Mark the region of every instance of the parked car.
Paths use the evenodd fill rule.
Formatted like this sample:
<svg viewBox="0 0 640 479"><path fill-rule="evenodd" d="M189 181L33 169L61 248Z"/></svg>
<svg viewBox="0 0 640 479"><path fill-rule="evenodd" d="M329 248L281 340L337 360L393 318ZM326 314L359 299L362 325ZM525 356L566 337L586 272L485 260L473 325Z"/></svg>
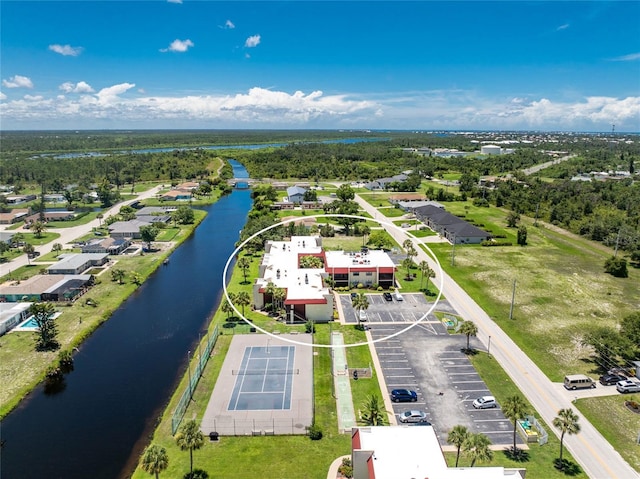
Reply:
<svg viewBox="0 0 640 479"><path fill-rule="evenodd" d="M417 401L417 394L415 391L404 389L395 389L391 391L391 400L394 402L413 402Z"/></svg>
<svg viewBox="0 0 640 479"><path fill-rule="evenodd" d="M355 292L351 292L350 295L352 301L356 299L358 296L359 295Z"/></svg>
<svg viewBox="0 0 640 479"><path fill-rule="evenodd" d="M391 293L387 292L384 292L383 294L383 298L387 301L392 301L393 299Z"/></svg>
<svg viewBox="0 0 640 479"><path fill-rule="evenodd" d="M367 315L365 310L364 309L360 309L359 314L359 319L361 322L366 321L367 321Z"/></svg>
<svg viewBox="0 0 640 479"><path fill-rule="evenodd" d="M599 377L599 382L603 385L608 386L612 385L616 385L618 382L627 380L627 378L623 376L616 374L607 374Z"/></svg>
<svg viewBox="0 0 640 479"><path fill-rule="evenodd" d="M497 408L497 402L493 396L485 396L475 399L472 404L474 408L478 409L493 408Z"/></svg>
<svg viewBox="0 0 640 479"><path fill-rule="evenodd" d="M394 295L396 300L399 301L403 301L403 297L402 296L396 287Z"/></svg>
<svg viewBox="0 0 640 479"><path fill-rule="evenodd" d="M624 380L616 383L616 388L618 392L623 393L629 393L640 392L640 384L630 380Z"/></svg>
<svg viewBox="0 0 640 479"><path fill-rule="evenodd" d="M421 423L426 421L427 415L424 411L413 410L402 412L399 416L399 421L402 423Z"/></svg>

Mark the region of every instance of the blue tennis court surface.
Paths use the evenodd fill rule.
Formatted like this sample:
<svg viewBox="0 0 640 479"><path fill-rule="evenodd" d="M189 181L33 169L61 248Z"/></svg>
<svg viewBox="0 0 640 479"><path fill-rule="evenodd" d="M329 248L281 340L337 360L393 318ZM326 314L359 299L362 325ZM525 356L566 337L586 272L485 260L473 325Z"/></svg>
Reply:
<svg viewBox="0 0 640 479"><path fill-rule="evenodd" d="M299 372L293 369L295 352L295 346L251 346L245 348L244 354L239 370L231 371L236 378L228 410L283 410L291 408L291 396L293 376Z"/></svg>

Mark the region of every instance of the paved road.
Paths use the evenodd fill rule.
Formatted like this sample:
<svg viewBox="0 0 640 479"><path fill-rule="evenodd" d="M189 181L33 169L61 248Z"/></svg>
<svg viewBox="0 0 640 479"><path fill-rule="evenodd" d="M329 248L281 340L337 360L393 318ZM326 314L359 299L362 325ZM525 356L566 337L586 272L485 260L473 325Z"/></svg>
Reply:
<svg viewBox="0 0 640 479"><path fill-rule="evenodd" d="M573 155L569 155L547 162L525 169L523 171L525 175L529 175L539 171L555 164L557 164L572 158L576 156L574 153Z"/></svg>
<svg viewBox="0 0 640 479"><path fill-rule="evenodd" d="M444 272L441 278L438 272L433 283L439 285L442 280L444 294L455 310L465 319L474 321L479 329L478 338L487 348L491 337L490 352L503 368L549 426L560 409L572 407L572 400L576 397L572 392L559 390L526 355L477 304L473 299ZM565 436L564 444L589 477L593 479L632 479L640 477L597 430L574 408L580 418L581 432L573 436ZM390 223L390 221L360 197L356 195L355 201L375 219ZM403 232L393 228L385 228L401 245L407 238ZM416 243L417 261L427 260L434 267L434 262ZM550 430L559 437L559 432L551 426Z"/></svg>
<svg viewBox="0 0 640 479"><path fill-rule="evenodd" d="M88 223L70 228L51 228L46 231L60 233L60 237L54 241L35 248L42 255L49 253L52 249L54 243L61 243L63 246L88 233L94 228L100 226L100 220L96 219ZM122 206L129 205L136 201L147 199L155 196L160 190L162 186L156 186L140 194L134 199L119 203L107 211L103 212L104 218L117 214ZM0 265L0 277L4 276L11 271L14 271L20 267L28 264L28 259L25 253L10 262Z"/></svg>

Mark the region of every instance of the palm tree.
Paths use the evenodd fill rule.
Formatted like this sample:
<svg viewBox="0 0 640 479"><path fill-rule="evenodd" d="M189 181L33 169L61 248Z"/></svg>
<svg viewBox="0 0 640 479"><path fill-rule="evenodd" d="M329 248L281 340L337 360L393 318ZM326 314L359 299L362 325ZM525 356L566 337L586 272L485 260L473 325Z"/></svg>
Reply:
<svg viewBox="0 0 640 479"><path fill-rule="evenodd" d="M404 269L406 269L406 280L411 280L411 268L413 267L414 263L412 259L408 257L403 260L402 260L401 264Z"/></svg>
<svg viewBox="0 0 640 479"><path fill-rule="evenodd" d="M41 238L42 234L46 228L46 225L41 221L35 221L31 226L31 230L33 231L36 238Z"/></svg>
<svg viewBox="0 0 640 479"><path fill-rule="evenodd" d="M370 228L368 225L364 225L360 227L360 231L363 237L363 247L366 243L365 241L366 237L370 234Z"/></svg>
<svg viewBox="0 0 640 479"><path fill-rule="evenodd" d="M274 290L273 297L274 307L277 312L279 313L283 310L284 301L286 297L286 290L283 288L277 288Z"/></svg>
<svg viewBox="0 0 640 479"><path fill-rule="evenodd" d="M422 290L424 278L426 277L427 278L427 282L426 286L425 291L429 291L429 278L434 277L434 272L430 267L428 263L428 262L424 260L420 262L419 267L421 274L421 282L420 289Z"/></svg>
<svg viewBox="0 0 640 479"><path fill-rule="evenodd" d="M237 264L242 270L244 278L244 283L248 282L247 281L247 271L250 267L251 264L249 259L245 256L244 256L240 258L239 259L237 263Z"/></svg>
<svg viewBox="0 0 640 479"><path fill-rule="evenodd" d="M359 326L360 324L361 311L368 309L369 305L369 301L364 293L359 293L352 301L353 307L358 311L357 320Z"/></svg>
<svg viewBox="0 0 640 479"><path fill-rule="evenodd" d="M230 316L230 315L233 311L233 309L231 305L227 299L223 297L223 301L221 307L222 312L227 314L227 320L229 320Z"/></svg>
<svg viewBox="0 0 640 479"><path fill-rule="evenodd" d="M132 272L131 275L131 279L134 284L139 286L142 282L142 276L137 272Z"/></svg>
<svg viewBox="0 0 640 479"><path fill-rule="evenodd" d="M240 291L237 295L235 300L237 304L241 306L242 310L242 314L244 317L245 310L245 306L247 306L251 304L251 298L248 292L244 291Z"/></svg>
<svg viewBox="0 0 640 479"><path fill-rule="evenodd" d="M488 462L492 460L493 456L493 453L489 447L491 443L490 439L485 435L481 433L473 433L468 436L463 445L464 451L468 454L471 459L470 467L474 467L476 461L484 461Z"/></svg>
<svg viewBox="0 0 640 479"><path fill-rule="evenodd" d="M119 284L123 284L123 282L125 278L125 271L121 269L113 269L111 272L111 276L113 281L117 281Z"/></svg>
<svg viewBox="0 0 640 479"><path fill-rule="evenodd" d="M466 351L470 351L470 336L476 336L478 332L478 328L474 322L470 321L463 321L459 328L459 332L466 335L467 339Z"/></svg>
<svg viewBox="0 0 640 479"><path fill-rule="evenodd" d="M169 461L165 448L157 445L149 445L144 452L141 467L144 471L155 475L156 479L158 479L160 473L167 469Z"/></svg>
<svg viewBox="0 0 640 479"><path fill-rule="evenodd" d="M96 216L97 220L98 218L99 223L99 227L101 227L101 223L103 218L104 218L104 215L102 213L98 213Z"/></svg>
<svg viewBox="0 0 640 479"><path fill-rule="evenodd" d="M276 311L276 307L274 299L274 295L276 288L275 284L271 281L269 281L266 286L265 289L265 293L264 293L270 301L271 305L272 311Z"/></svg>
<svg viewBox="0 0 640 479"><path fill-rule="evenodd" d="M387 424L386 416L386 412L380 399L376 394L368 396L362 406L363 410L360 414L361 420L368 426L381 426Z"/></svg>
<svg viewBox="0 0 640 479"><path fill-rule="evenodd" d="M527 411L527 407L522 396L516 395L507 398L502 405L503 414L514 423L513 436L513 447L512 451L514 456L517 455L518 451L516 444L517 421L525 416Z"/></svg>
<svg viewBox="0 0 640 479"><path fill-rule="evenodd" d="M35 249L33 245L28 243L26 243L23 248L23 252L27 255L28 261L29 266L30 264L31 255L35 252Z"/></svg>
<svg viewBox="0 0 640 479"><path fill-rule="evenodd" d="M457 450L456 460L455 467L458 467L458 463L461 449L465 442L469 436L470 433L466 426L460 425L456 425L449 433L447 438L447 442L456 446Z"/></svg>
<svg viewBox="0 0 640 479"><path fill-rule="evenodd" d="M193 472L193 451L201 448L204 443L204 437L196 421L194 420L190 420L185 422L178 433L175 437L176 443L180 448L182 450L189 450L190 454L190 472Z"/></svg>
<svg viewBox="0 0 640 479"><path fill-rule="evenodd" d="M562 465L563 447L563 441L565 433L571 434L575 434L579 433L581 428L579 424L578 425L579 416L572 411L571 407L566 409L562 409L558 412L558 416L553 421L553 426L561 430L560 447L560 457L559 461Z"/></svg>

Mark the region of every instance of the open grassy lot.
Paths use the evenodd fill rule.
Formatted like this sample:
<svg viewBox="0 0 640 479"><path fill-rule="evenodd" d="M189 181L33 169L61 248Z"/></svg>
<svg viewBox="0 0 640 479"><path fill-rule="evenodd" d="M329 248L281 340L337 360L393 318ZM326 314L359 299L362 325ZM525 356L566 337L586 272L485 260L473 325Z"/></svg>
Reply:
<svg viewBox="0 0 640 479"><path fill-rule="evenodd" d="M581 340L586 330L595 325L615 326L622 317L636 310L640 300L640 271L630 268L628 279L615 278L603 272L604 261L612 252L581 238L542 224L535 228L531 219L524 218L522 222L528 229L528 245L507 247L455 246L455 266L451 266L451 244L430 244L444 268L483 308L536 363L554 381L560 381L565 374L580 373L597 374L596 368L588 360L590 351L582 345ZM495 208L477 208L459 203L447 204L447 209L466 211L467 217L474 218L488 229L505 231L509 239L515 244L515 231L505 227L506 211ZM514 279L516 283L514 319L508 319Z"/></svg>
<svg viewBox="0 0 640 479"><path fill-rule="evenodd" d="M640 472L640 447L637 443L638 435L640 431L640 414L630 411L625 405L625 401L633 401L640 402L640 393L630 395L617 395L605 397L581 399L576 402L576 406L580 411L604 436L610 443L633 468Z"/></svg>
<svg viewBox="0 0 640 479"><path fill-rule="evenodd" d="M61 346L58 351L34 352L34 333L13 331L0 337L0 411L0 417L3 417L15 407L21 399L43 379L47 367L55 361L60 351L71 350L85 339L103 322L107 320L120 305L138 286L131 282L132 273L138 273L143 281L162 263L162 259L170 253L168 248L157 253L131 257L118 256L116 267L125 271L125 280L123 285L112 281L108 270L97 276L96 285L82 297L72 304L56 304L56 309L62 313L56 321L58 329L58 340ZM12 278L26 278L39 273L43 265L34 264L19 269L11 273ZM174 239L177 245L185 239L196 225L189 225L181 229ZM195 210L196 224L204 218L205 212ZM92 299L96 306L87 306L87 299Z"/></svg>

